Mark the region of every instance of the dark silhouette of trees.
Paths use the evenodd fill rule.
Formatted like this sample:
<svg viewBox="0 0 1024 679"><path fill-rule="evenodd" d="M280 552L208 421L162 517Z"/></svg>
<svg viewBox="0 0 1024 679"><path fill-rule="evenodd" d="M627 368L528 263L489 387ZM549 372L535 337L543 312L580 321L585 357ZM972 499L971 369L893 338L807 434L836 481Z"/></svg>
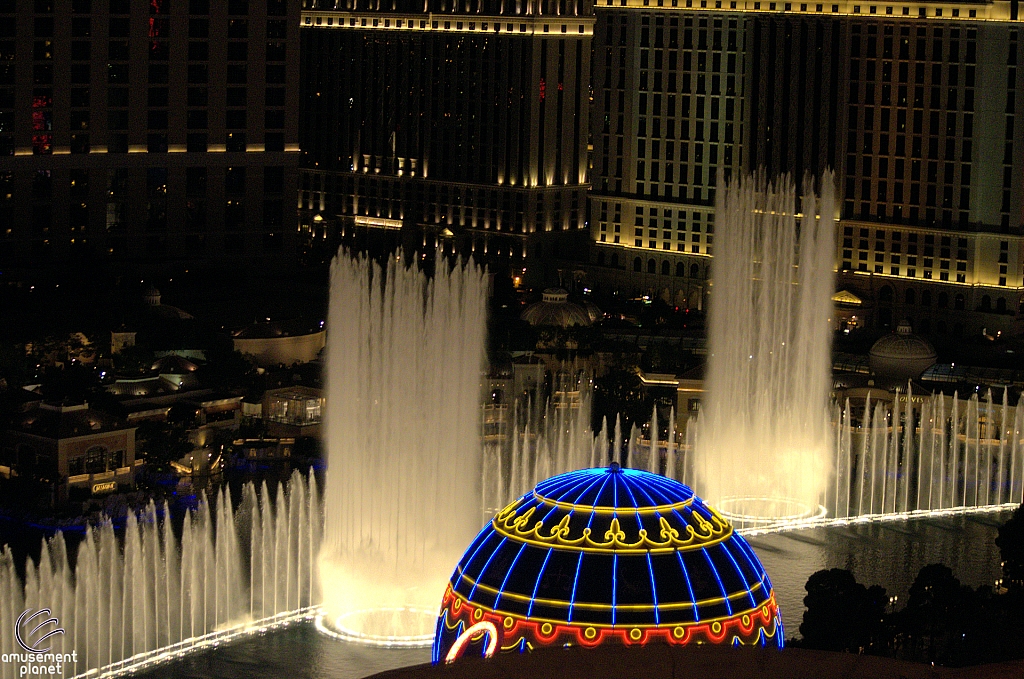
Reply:
<svg viewBox="0 0 1024 679"><path fill-rule="evenodd" d="M906 660L950 666L965 666L1024 658L1024 538L1024 511L1019 507L1000 529L996 542L1002 554L1005 589L986 585L973 589L962 584L947 566L933 563L921 569L911 587L905 604L901 610L889 610L890 601L881 587L867 587L858 583L849 571L838 569L817 571L806 583L805 611L800 630L803 639L793 639L789 644L805 648L887 656Z"/></svg>
<svg viewBox="0 0 1024 679"><path fill-rule="evenodd" d="M868 588L857 582L850 571L839 569L817 571L809 579L806 585L807 595L804 600L806 608L800 630L803 637L802 646L815 649L859 653L877 653L884 635L884 620L885 608L888 602L885 589L877 586Z"/></svg>
<svg viewBox="0 0 1024 679"><path fill-rule="evenodd" d="M973 603L973 590L962 585L949 568L940 564L932 564L922 568L910 589L907 605L896 616L896 627L902 632L900 653L923 661L947 664L955 656L963 638L965 613Z"/></svg>
<svg viewBox="0 0 1024 679"><path fill-rule="evenodd" d="M1010 519L999 528L995 543L1000 550L1004 580L1004 586L1010 589L1024 589L1024 505L1020 505L1014 512Z"/></svg>

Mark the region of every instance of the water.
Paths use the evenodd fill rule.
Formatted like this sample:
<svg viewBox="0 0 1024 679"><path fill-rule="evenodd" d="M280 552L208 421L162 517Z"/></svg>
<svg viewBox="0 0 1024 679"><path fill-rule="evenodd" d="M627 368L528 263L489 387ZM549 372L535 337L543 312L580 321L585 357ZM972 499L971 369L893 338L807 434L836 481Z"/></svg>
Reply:
<svg viewBox="0 0 1024 679"><path fill-rule="evenodd" d="M1024 484L1024 398L1011 408L1004 390L997 401L989 390L982 399L975 393L966 398L913 394L909 389L897 395L891 403L866 401L862 409L852 408L848 402L833 413L835 442L834 486L829 488L827 503L830 515L839 517L919 511L930 511L953 507L996 505L1021 502Z"/></svg>
<svg viewBox="0 0 1024 679"><path fill-rule="evenodd" d="M821 569L840 568L850 570L858 581L866 586L877 584L885 587L890 596L896 595L904 602L915 577L923 566L939 562L949 566L962 583L970 586L991 585L1001 576L999 551L994 542L998 525L1006 521L1012 512L991 513L812 528L747 538L771 578L786 628L787 639L798 635L803 611L804 585L811 574Z"/></svg>
<svg viewBox="0 0 1024 679"><path fill-rule="evenodd" d="M349 256L343 251L332 264L326 369L327 411L325 421L328 464L324 496L324 539L319 565L328 625L343 633L369 635L382 642L393 636L432 635L438 598L461 554L481 524L480 396L484 356L486 289L483 272L472 264L451 269L439 258L436 274L431 278L391 257L384 269L366 256Z"/></svg>
<svg viewBox="0 0 1024 679"><path fill-rule="evenodd" d="M590 430L591 408L590 378L581 374L576 376L570 386L580 396L569 403L546 403L543 413L533 414L531 404L518 401L502 407L512 409L508 435L499 437L484 438L483 448L481 526L495 513L534 488L541 481L555 475L583 468L606 464L607 435L602 448L601 437L595 438ZM495 406L484 409L484 424L495 414Z"/></svg>
<svg viewBox="0 0 1024 679"><path fill-rule="evenodd" d="M1010 516L1004 513L812 529L758 536L749 540L773 581L788 637L797 636L802 617L805 580L816 570L835 567L848 569L865 585L880 584L903 601L919 569L930 563L946 563L961 581L972 586L992 583L999 575L999 554L993 543L997 525ZM357 679L388 669L429 662L429 649L393 650L337 642L316 633L308 623L248 639L211 651L202 651L137 675L142 679L278 679Z"/></svg>
<svg viewBox="0 0 1024 679"><path fill-rule="evenodd" d="M181 653L260 626L260 620L307 607L320 598L314 565L319 541L319 511L315 479L294 472L286 492L279 488L273 501L267 487L246 486L236 512L225 488L215 496L213 506L203 498L196 511L186 513L179 536L174 533L166 504L160 512L152 502L139 516L129 513L122 537L117 535L110 521L88 528L72 563L62 533L43 543L39 562L27 562L24 584L18 579L9 547L0 550L0 653L17 652L14 627L23 610L48 608L65 632L48 639L52 653L77 653L77 662L65 664L59 676L70 677L98 667L145 662L168 648ZM20 673L17 663L4 663L0 665L0 679L12 679Z"/></svg>
<svg viewBox="0 0 1024 679"><path fill-rule="evenodd" d="M834 178L829 174L822 179L820 203L808 182L800 199L787 177L769 185L761 178L739 180L719 192L712 292L709 315L708 395L700 419L695 466L698 493L724 513L778 517L794 511L781 503L793 501L811 513L819 504L828 481L831 444L826 418L830 378L831 313L834 273Z"/></svg>

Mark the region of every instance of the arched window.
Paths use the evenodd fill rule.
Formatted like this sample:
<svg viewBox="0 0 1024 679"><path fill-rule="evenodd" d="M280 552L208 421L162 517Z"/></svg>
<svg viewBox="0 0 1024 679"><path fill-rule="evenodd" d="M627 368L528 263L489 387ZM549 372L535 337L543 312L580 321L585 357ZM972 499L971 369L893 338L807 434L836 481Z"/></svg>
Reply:
<svg viewBox="0 0 1024 679"><path fill-rule="evenodd" d="M930 323L929 319L921 319L918 330L922 334L928 334L930 331Z"/></svg>
<svg viewBox="0 0 1024 679"><path fill-rule="evenodd" d="M879 292L879 301L883 303L891 303L893 300L893 289L889 286L883 286Z"/></svg>
<svg viewBox="0 0 1024 679"><path fill-rule="evenodd" d="M636 257L634 260L634 264L633 269L636 272L640 272L642 269L642 261L640 257Z"/></svg>
<svg viewBox="0 0 1024 679"><path fill-rule="evenodd" d="M699 278L699 268L698 264L694 263L690 265L690 278Z"/></svg>
<svg viewBox="0 0 1024 679"><path fill-rule="evenodd" d="M1000 313L1005 313L1007 308L1006 302L1005 298L1001 297L996 299L996 311Z"/></svg>
<svg viewBox="0 0 1024 679"><path fill-rule="evenodd" d="M954 307L957 310L965 310L965 298L963 294L957 294L955 298Z"/></svg>
<svg viewBox="0 0 1024 679"><path fill-rule="evenodd" d="M619 266L619 262L618 253L613 253L611 257L611 266L616 268Z"/></svg>
<svg viewBox="0 0 1024 679"><path fill-rule="evenodd" d="M686 272L686 268L684 262L678 262L676 265L676 271L675 275L678 277L685 277Z"/></svg>
<svg viewBox="0 0 1024 679"><path fill-rule="evenodd" d="M599 251L597 255L597 264L602 267L605 263L605 254L603 251Z"/></svg>
<svg viewBox="0 0 1024 679"><path fill-rule="evenodd" d="M914 288L908 288L905 292L905 303L908 305L914 305L916 301L916 296Z"/></svg>
<svg viewBox="0 0 1024 679"><path fill-rule="evenodd" d="M948 307L948 294L945 292L940 292L937 299L937 304L938 308L943 309Z"/></svg>
<svg viewBox="0 0 1024 679"><path fill-rule="evenodd" d="M981 309L984 311L991 311L991 299L989 295L984 295L981 300Z"/></svg>
<svg viewBox="0 0 1024 679"><path fill-rule="evenodd" d="M661 274L665 276L670 275L670 263L667 261L663 261L661 267Z"/></svg>
<svg viewBox="0 0 1024 679"><path fill-rule="evenodd" d="M647 272L651 274L656 273L657 269L656 263L654 259L649 259L647 265Z"/></svg>
<svg viewBox="0 0 1024 679"><path fill-rule="evenodd" d="M924 306L931 306L931 293L928 289L922 292L921 299L921 304Z"/></svg>

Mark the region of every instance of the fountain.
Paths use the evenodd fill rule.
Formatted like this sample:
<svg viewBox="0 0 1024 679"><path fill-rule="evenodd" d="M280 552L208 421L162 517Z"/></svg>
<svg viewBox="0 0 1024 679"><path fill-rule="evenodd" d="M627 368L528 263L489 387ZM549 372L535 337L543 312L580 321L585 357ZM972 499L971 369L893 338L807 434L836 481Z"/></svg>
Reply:
<svg viewBox="0 0 1024 679"><path fill-rule="evenodd" d="M324 500L325 516L324 541L318 564L324 586L322 630L348 640L379 645L430 645L438 604L453 565L479 526L481 494L480 423L481 374L484 363L486 279L475 265L449 267L440 257L432 279L393 256L383 268L365 256L349 256L343 250L332 264L326 373L328 411L325 419L328 463Z"/></svg>
<svg viewBox="0 0 1024 679"><path fill-rule="evenodd" d="M834 486L828 489L827 500L829 515L838 519L921 513L944 513L984 507L1012 507L1021 502L1024 491L1024 399L1011 408L1006 390L997 402L989 390L982 399L974 393L965 402L956 395L914 395L908 382L907 390L898 392L892 402L866 400L859 417L848 401L832 410L835 435Z"/></svg>
<svg viewBox="0 0 1024 679"><path fill-rule="evenodd" d="M0 654L18 653L13 626L23 611L49 608L66 633L52 637L52 652L77 654L56 677L106 676L135 670L251 633L316 616L321 631L340 638L385 646L430 645L439 602L453 565L486 516L552 475L614 461L679 480L714 499L746 534L841 523L896 520L921 515L997 510L1019 503L1024 495L1024 403L974 394L966 398L898 392L893 400L828 406L832 180L825 178L820 206L806 189L800 216L793 189L749 181L723 192L711 320L710 395L705 411L679 436L671 412L667 440L660 441L656 410L645 437L637 427L625 432L618 421L591 433L588 376L562 390L579 396L538 407L515 405L508 435L481 443L479 423L495 413L480 405L484 333L484 278L474 266L439 269L432 279L391 259L386 267L342 253L332 268L327 423L330 464L322 508L315 478L296 473L278 489L247 484L235 509L225 489L186 515L179 535L171 528L167 505L128 515L122 532L107 519L88 529L73 559L62 534L44 542L39 562L29 560L20 579L9 547L0 548ZM0 679L19 676L18 663L0 663Z"/></svg>
<svg viewBox="0 0 1024 679"><path fill-rule="evenodd" d="M820 203L808 180L800 199L788 177L769 185L762 176L737 181L719 192L709 327L708 390L697 437L696 488L739 527L786 518L794 520L816 516L829 478L830 443L826 410L830 383L831 307L834 249L834 179L829 173L822 178Z"/></svg>
<svg viewBox="0 0 1024 679"><path fill-rule="evenodd" d="M24 584L18 577L10 547L0 549L0 655L23 652L17 645L14 626L22 611L49 608L64 632L47 639L51 653L73 654L77 661L66 663L55 676L73 677L103 669L106 674L127 671L308 616L320 593L315 564L320 538L320 511L315 478L294 472L288 485L279 487L274 501L265 483L258 492L252 484L246 485L236 512L225 488L218 493L213 507L202 498L196 510L186 513L180 538L172 531L167 504L159 510L152 501L139 516L129 512L121 538L109 519L87 529L73 560L61 532L43 543L39 561L27 561ZM12 679L20 675L21 662L0 663L0 679Z"/></svg>
<svg viewBox="0 0 1024 679"><path fill-rule="evenodd" d="M481 525L512 501L528 491L541 481L555 475L588 467L602 466L605 462L608 448L606 434L603 447L600 437L595 438L590 429L591 407L591 378L583 372L575 376L571 388L581 395L578 401L545 404L543 411L535 413L532 403L518 400L511 405L512 414L508 434L484 438L483 446ZM495 411L495 406L484 406L485 422Z"/></svg>

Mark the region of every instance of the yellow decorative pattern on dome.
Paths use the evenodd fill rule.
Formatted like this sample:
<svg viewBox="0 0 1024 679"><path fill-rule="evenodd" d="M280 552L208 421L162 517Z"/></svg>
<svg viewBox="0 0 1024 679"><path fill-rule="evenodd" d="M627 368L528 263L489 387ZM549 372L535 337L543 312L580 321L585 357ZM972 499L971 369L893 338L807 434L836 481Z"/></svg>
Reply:
<svg viewBox="0 0 1024 679"><path fill-rule="evenodd" d="M538 505L531 505L519 514L526 498L522 498L502 509L492 520L492 524L498 533L512 540L547 547L577 551L614 551L622 553L659 552L703 548L728 538L732 533L732 525L714 510L707 508L712 517L710 521L696 512L686 512L682 533L663 516L658 516L659 530L657 538L652 537L646 528L638 528L635 540L628 537L617 516L613 516L608 528L598 540L589 526L583 528L578 536L573 537L570 523L571 513L564 514L557 524L546 530L543 520L532 521ZM593 509L580 506L576 508L582 515ZM676 511L675 515L682 518L683 514ZM628 515L634 512L620 512Z"/></svg>
<svg viewBox="0 0 1024 679"><path fill-rule="evenodd" d="M694 501L694 495L680 502L668 504L644 506L633 508L598 506L571 503L552 499L533 491L533 499L546 505L573 511L580 511L599 514L610 514L621 513L625 511L642 515L644 514L665 513L685 508L692 505ZM517 502L522 502L526 498L520 498Z"/></svg>

